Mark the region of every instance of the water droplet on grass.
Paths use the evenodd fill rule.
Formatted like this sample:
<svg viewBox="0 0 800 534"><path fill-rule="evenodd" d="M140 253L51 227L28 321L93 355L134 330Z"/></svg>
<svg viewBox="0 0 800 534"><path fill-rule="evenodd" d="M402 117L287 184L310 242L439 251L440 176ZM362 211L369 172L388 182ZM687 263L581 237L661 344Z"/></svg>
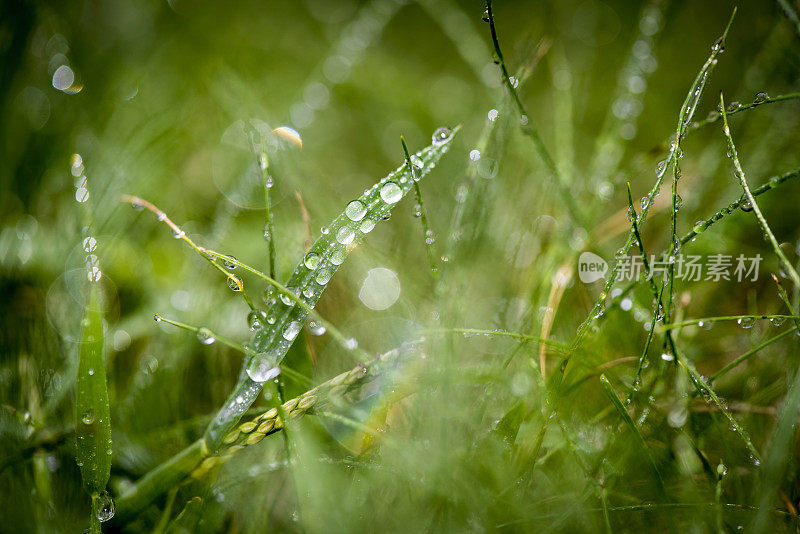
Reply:
<svg viewBox="0 0 800 534"><path fill-rule="evenodd" d="M209 345L215 342L216 339L208 328L202 327L197 330L196 336L199 342L205 345Z"/></svg>
<svg viewBox="0 0 800 534"><path fill-rule="evenodd" d="M741 106L741 104L737 101L733 101L727 106L726 111L727 113L731 113L737 111Z"/></svg>
<svg viewBox="0 0 800 534"><path fill-rule="evenodd" d="M231 256L228 257L223 259L223 264L227 269L231 270L235 269L237 265L234 262L236 261L235 257Z"/></svg>
<svg viewBox="0 0 800 534"><path fill-rule="evenodd" d="M784 317L771 317L770 320L771 324L775 326L780 326L785 323L786 318Z"/></svg>
<svg viewBox="0 0 800 534"><path fill-rule="evenodd" d="M252 310L247 317L247 322L249 327L251 331L255 331L262 328L266 322L266 313L261 310Z"/></svg>
<svg viewBox="0 0 800 534"><path fill-rule="evenodd" d="M657 177L662 177L664 174L666 170L667 164L667 160L662 160L657 163L655 170Z"/></svg>
<svg viewBox="0 0 800 534"><path fill-rule="evenodd" d="M323 268L318 271L315 278L316 283L323 286L328 283L330 279L332 274L329 269Z"/></svg>
<svg viewBox="0 0 800 534"><path fill-rule="evenodd" d="M289 341L293 340L297 335L300 329L300 323L297 321L292 321L287 325L282 334L283 338Z"/></svg>
<svg viewBox="0 0 800 534"><path fill-rule="evenodd" d="M741 204L740 209L745 212L752 212L753 210L752 204L748 201L745 201L745 202Z"/></svg>
<svg viewBox="0 0 800 534"><path fill-rule="evenodd" d="M271 357L265 354L259 354L252 359L246 370L247 373L251 380L255 382L262 383L276 377L280 374L280 368L276 365L275 357Z"/></svg>
<svg viewBox="0 0 800 534"><path fill-rule="evenodd" d="M90 409L85 412L84 413L81 418L81 422L86 425L90 425L94 423L95 422L95 418L93 410Z"/></svg>
<svg viewBox="0 0 800 534"><path fill-rule="evenodd" d="M676 194L675 199L675 210L680 210L683 205L683 201L682 197L678 194Z"/></svg>
<svg viewBox="0 0 800 534"><path fill-rule="evenodd" d="M483 21L488 23L489 21L490 23L490 17L488 8L483 11L482 18Z"/></svg>
<svg viewBox="0 0 800 534"><path fill-rule="evenodd" d="M311 252L306 255L304 260L304 264L308 269L315 270L319 266L320 260L319 256L315 253Z"/></svg>
<svg viewBox="0 0 800 534"><path fill-rule="evenodd" d="M106 522L113 518L115 511L115 505L113 500L106 491L102 491L98 496L96 515L97 519L101 522Z"/></svg>
<svg viewBox="0 0 800 534"><path fill-rule="evenodd" d="M344 245L350 244L354 240L355 234L353 229L348 226L344 226L339 229L337 233L336 240L340 243Z"/></svg>
<svg viewBox="0 0 800 534"><path fill-rule="evenodd" d="M238 277L231 275L231 277L229 277L228 284L229 288L234 291L240 291L241 289L241 281Z"/></svg>
<svg viewBox="0 0 800 534"><path fill-rule="evenodd" d="M310 321L307 326L308 330L312 335L316 336L320 336L326 333L326 327L323 325L314 321Z"/></svg>
<svg viewBox="0 0 800 534"><path fill-rule="evenodd" d="M754 317L742 317L737 320L737 324L739 324L742 328L749 329L755 324L756 320Z"/></svg>
<svg viewBox="0 0 800 534"><path fill-rule="evenodd" d="M332 251L329 260L332 265L337 265L337 266L342 264L345 258L345 250L342 248L337 248Z"/></svg>
<svg viewBox="0 0 800 534"><path fill-rule="evenodd" d="M769 99L769 95L767 93L763 92L758 92L755 96L753 101L755 104L759 104L764 102Z"/></svg>
<svg viewBox="0 0 800 534"><path fill-rule="evenodd" d="M392 182L387 182L380 188L380 195L384 202L388 204L394 204L398 202L402 197L402 191L400 187L396 184Z"/></svg>
<svg viewBox="0 0 800 534"><path fill-rule="evenodd" d="M363 220L360 227L360 231L365 234L369 233L374 227L375 225L375 221L371 219L368 218Z"/></svg>
<svg viewBox="0 0 800 534"><path fill-rule="evenodd" d="M442 144L449 138L451 134L451 130L446 127L440 127L433 133L432 137L432 141L433 145L437 146Z"/></svg>
<svg viewBox="0 0 800 534"><path fill-rule="evenodd" d="M357 200L354 200L349 203L345 209L345 213L348 218L352 221L356 222L362 220L367 212L367 209L361 201Z"/></svg>

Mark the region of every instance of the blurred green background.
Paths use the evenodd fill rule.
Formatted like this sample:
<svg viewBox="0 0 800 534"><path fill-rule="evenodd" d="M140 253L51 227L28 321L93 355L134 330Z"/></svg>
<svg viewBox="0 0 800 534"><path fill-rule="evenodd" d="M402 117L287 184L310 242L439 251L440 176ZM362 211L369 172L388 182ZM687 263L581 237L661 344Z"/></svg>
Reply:
<svg viewBox="0 0 800 534"><path fill-rule="evenodd" d="M590 250L609 260L624 241L625 180L631 180L635 200L650 190L688 88L735 7L729 1L498 1L493 10L510 72L535 67L518 88L530 117L561 172L561 190L519 129L495 64L482 1L306 0L300 2L94 1L56 3L5 0L0 8L0 188L0 461L0 531L73 532L85 528L88 503L74 459L74 380L86 282L84 238L95 237L106 300L107 363L114 442L111 488L114 494L196 439L236 382L242 356L220 345L203 346L190 334L152 320L155 312L246 342L248 307L220 276L151 215L119 202L124 193L154 202L199 243L265 269L263 198L251 148L239 142L245 123L264 129L291 126L302 136L302 148L286 145L270 154L278 279L284 281L303 254L306 241L366 188L404 162L400 134L413 152L427 145L437 126L464 124L453 148L421 186L442 266L438 298L427 265L424 237L409 197L351 255L319 303L318 311L373 353L388 351L428 326L505 329L539 335L550 311L553 278L561 264L574 268L578 251ZM575 442L550 425L536 472L514 471L544 425L539 408L547 395L534 379L539 347L495 338L459 338L429 347L438 371L409 371L411 390L381 452L364 452L311 418L290 434L295 464L287 466L283 438L273 437L224 468L217 477L179 490L173 515L195 494L203 497L203 512L190 531L491 530L596 530L604 527L601 500L621 507L657 498L632 436L625 433L597 383L595 366L641 353L652 304L645 287L633 293L631 311L609 310L578 351L571 380L589 379L564 398L563 418ZM658 363L650 368L658 409L643 427L674 502L713 503L716 481L707 480L693 447L702 449L714 469L721 458L733 468L722 501L754 506L758 473L720 415L693 409L686 425L665 425L672 406L686 389L685 376ZM798 91L800 30L775 1L743 1L694 120L716 109L720 89L729 101L748 103L762 90L774 96ZM686 246L695 254L760 254L765 258L758 282L686 283L678 286L681 315L697 317L748 313L785 313L768 273L781 270L754 219L736 212ZM679 235L740 195L718 122L689 135L683 145ZM751 186L799 166L798 104L788 100L734 116L730 124ZM797 343L792 335L717 385L726 399L764 409L736 414L762 448L796 361ZM702 372L710 373L777 331L766 322L744 332L734 324L681 331L681 346ZM319 383L354 364L324 337L300 336L284 364ZM660 527L714 529L714 507L611 514L610 525L616 530ZM759 202L791 261L797 263L798 185L790 181ZM568 344L600 290L575 279L563 293L550 336ZM370 310L358 296L367 275L375 267L389 268L400 278L400 298L387 310ZM644 232L649 254L667 248L669 214L654 209ZM530 412L511 439L489 431L521 398ZM161 516L154 506L127 529L150 532ZM786 499L797 504L793 459L781 478ZM724 530L748 523L753 514L726 508ZM622 392L634 364L609 370ZM245 277L245 287L260 305L263 284ZM309 384L285 378L286 396L300 394ZM491 133L478 161L469 159L488 127ZM461 225L452 224L455 209L465 210ZM574 454L592 467L588 479ZM578 211L565 207L565 190ZM549 372L559 359L548 353Z"/></svg>

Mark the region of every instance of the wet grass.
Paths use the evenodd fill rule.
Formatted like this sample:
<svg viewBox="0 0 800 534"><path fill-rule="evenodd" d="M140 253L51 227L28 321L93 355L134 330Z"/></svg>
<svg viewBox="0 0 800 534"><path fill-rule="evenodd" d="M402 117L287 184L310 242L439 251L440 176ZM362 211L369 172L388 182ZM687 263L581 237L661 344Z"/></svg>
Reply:
<svg viewBox="0 0 800 534"><path fill-rule="evenodd" d="M15 531L235 532L288 531L582 531L675 530L772 532L797 530L798 325L797 160L796 14L786 1L770 12L750 6L569 2L540 6L534 21L526 4L487 2L485 11L451 2L374 0L357 7L345 2L294 7L272 18L250 5L247 17L209 6L187 15L180 4L130 19L143 47L155 39L135 23L181 21L178 28L153 30L175 38L163 56L142 52L134 70L97 81L107 59L82 51L83 38L63 29L84 24L68 8L57 17L33 16L49 39L33 37L26 69L65 57L85 80L47 97L47 119L33 74L16 71L22 109L5 128L27 132L10 140L6 159L39 178L32 190L9 180L0 243L4 301L0 369L0 486L6 522ZM691 255L761 256L756 277L686 280L683 260ZM578 258L588 250L608 261L604 278L584 282ZM632 256L642 265L642 276L617 281ZM53 147L34 144L47 134L71 139ZM282 60L264 52L265 42L283 52ZM33 153L49 171L35 174ZM114 50L130 50L130 43L111 40ZM748 93L753 103L726 102Z"/></svg>

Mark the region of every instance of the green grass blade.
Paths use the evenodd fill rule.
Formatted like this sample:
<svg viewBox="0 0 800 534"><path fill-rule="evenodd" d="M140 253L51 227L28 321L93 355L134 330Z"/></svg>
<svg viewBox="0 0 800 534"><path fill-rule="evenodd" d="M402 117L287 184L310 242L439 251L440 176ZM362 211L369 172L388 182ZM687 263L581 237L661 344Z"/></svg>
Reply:
<svg viewBox="0 0 800 534"><path fill-rule="evenodd" d="M769 226L756 201L747 182L745 174L738 157L738 152L733 141L728 124L724 98L722 92L720 92L720 107L723 120L723 131L725 135L730 156L734 166L735 174L738 179L756 217L764 233L787 273L794 283L796 287L800 287L800 276L792 264L786 257L776 239L774 234Z"/></svg>
<svg viewBox="0 0 800 534"><path fill-rule="evenodd" d="M103 353L104 344L103 319L100 290L96 282L89 285L89 297L83 321L76 392L76 458L80 469L84 490L92 496L93 508L91 522L93 531L99 527L97 515L98 495L104 491L110 475L111 455L111 435L110 412Z"/></svg>
<svg viewBox="0 0 800 534"><path fill-rule="evenodd" d="M242 415L257 397L263 386L260 370L270 368L279 364L292 344L308 315L307 309L315 305L331 278L348 254L403 197L412 190L416 179L420 179L431 171L450 146L458 128L451 130L442 128L435 133L432 144L417 153L411 159L416 170L413 174L405 163L367 190L357 199L349 203L345 211L335 218L316 241L290 277L286 286L305 301L306 307L301 307L289 299L281 299L269 310L267 320L273 327L257 330L249 345L258 354L246 360L246 366L235 389L206 431L205 438L210 451L216 450L221 444L222 439L236 424Z"/></svg>

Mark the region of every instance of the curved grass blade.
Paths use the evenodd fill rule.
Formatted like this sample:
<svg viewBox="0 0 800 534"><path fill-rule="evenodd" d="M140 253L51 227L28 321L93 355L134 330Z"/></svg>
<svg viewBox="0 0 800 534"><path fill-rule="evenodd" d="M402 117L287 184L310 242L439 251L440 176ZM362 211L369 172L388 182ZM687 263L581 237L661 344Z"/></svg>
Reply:
<svg viewBox="0 0 800 534"><path fill-rule="evenodd" d="M208 448L213 451L220 447L223 437L233 428L261 391L264 381L269 374L264 372L278 365L295 339L308 315L307 308L313 308L333 275L349 253L404 196L413 189L415 181L429 173L448 149L459 127L452 130L439 128L434 135L432 144L415 154L410 160L416 169L413 173L405 163L367 190L357 199L349 203L344 212L333 220L296 268L286 284L307 306L301 307L291 300L282 298L269 310L267 320L273 327L261 329L254 334L249 345L257 354L247 359L238 384L206 431L205 438Z"/></svg>
<svg viewBox="0 0 800 534"><path fill-rule="evenodd" d="M102 322L103 318L99 286L95 283L91 283L89 289L89 298L83 321L77 380L76 399L76 434L77 438L76 455L85 491L92 496L93 510L91 521L91 532L99 532L99 522L97 511L99 497L104 491L110 475L111 453L111 432L109 403L103 354L104 338Z"/></svg>

